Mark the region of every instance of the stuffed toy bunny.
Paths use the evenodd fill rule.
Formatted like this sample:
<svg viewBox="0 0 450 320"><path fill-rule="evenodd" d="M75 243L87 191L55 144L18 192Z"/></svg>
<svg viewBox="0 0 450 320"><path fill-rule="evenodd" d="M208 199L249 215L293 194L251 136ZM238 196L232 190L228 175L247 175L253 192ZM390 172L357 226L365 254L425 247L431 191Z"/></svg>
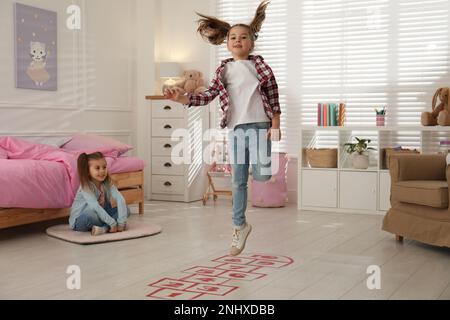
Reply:
<svg viewBox="0 0 450 320"><path fill-rule="evenodd" d="M432 102L432 112L423 112L421 116L421 122L423 126L433 126L437 125L444 126L450 126L450 87L444 87L438 89L435 93ZM437 99L439 96L440 103L436 106Z"/></svg>

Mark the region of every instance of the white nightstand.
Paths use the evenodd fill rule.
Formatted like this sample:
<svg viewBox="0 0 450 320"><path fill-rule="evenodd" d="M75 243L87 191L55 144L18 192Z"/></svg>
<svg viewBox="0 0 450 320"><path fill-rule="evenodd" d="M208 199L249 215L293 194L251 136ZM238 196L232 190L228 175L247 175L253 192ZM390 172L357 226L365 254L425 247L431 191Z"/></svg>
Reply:
<svg viewBox="0 0 450 320"><path fill-rule="evenodd" d="M147 163L151 172L147 175L148 179L147 183L149 191L146 195L148 199L155 200L190 202L201 200L207 185L206 164L203 160L203 150L208 142L203 140L203 134L209 127L209 106L192 107L186 110L181 104L165 99L161 96L148 96L145 98L151 102L151 110L149 122L150 129L149 149ZM191 163L183 164L176 164L181 159L172 157L172 151L180 149L185 138L189 140L189 146L191 154ZM181 137L177 141L172 141L172 133L178 129L185 129ZM176 153L183 157L183 154Z"/></svg>

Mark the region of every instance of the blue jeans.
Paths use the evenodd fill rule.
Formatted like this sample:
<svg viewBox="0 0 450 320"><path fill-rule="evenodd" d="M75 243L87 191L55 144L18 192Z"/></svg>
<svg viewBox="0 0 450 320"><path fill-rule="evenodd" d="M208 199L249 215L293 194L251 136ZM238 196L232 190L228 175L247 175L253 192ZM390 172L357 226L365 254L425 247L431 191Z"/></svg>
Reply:
<svg viewBox="0 0 450 320"><path fill-rule="evenodd" d="M83 213L76 219L74 227L74 231L86 232L91 230L93 226L105 227L109 229L109 225L100 220L96 213L92 211L88 211L90 212ZM105 201L104 209L113 219L117 221L118 217L118 207L112 208L112 207L109 201ZM130 216L130 212L128 209L128 216Z"/></svg>
<svg viewBox="0 0 450 320"><path fill-rule="evenodd" d="M230 143L230 158L232 169L232 184L233 206L233 222L236 227L242 226L246 221L245 215L247 204L247 197L249 168L251 164L253 179L257 181L268 181L271 177L271 141L265 137L270 126L270 122L260 122L258 123L249 123L236 126L230 133L229 139Z"/></svg>

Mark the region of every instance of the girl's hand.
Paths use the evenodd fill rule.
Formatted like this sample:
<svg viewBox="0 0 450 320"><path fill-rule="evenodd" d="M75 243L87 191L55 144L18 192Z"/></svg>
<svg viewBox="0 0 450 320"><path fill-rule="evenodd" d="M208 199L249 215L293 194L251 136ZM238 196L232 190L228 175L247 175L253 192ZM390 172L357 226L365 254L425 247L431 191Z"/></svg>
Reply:
<svg viewBox="0 0 450 320"><path fill-rule="evenodd" d="M268 140L269 139L272 139L272 141L280 141L281 139L281 130L278 128L270 128L267 132L266 136Z"/></svg>
<svg viewBox="0 0 450 320"><path fill-rule="evenodd" d="M167 99L177 102L183 103L182 94L182 89L178 87L172 87L174 88L169 88L164 91L164 97Z"/></svg>

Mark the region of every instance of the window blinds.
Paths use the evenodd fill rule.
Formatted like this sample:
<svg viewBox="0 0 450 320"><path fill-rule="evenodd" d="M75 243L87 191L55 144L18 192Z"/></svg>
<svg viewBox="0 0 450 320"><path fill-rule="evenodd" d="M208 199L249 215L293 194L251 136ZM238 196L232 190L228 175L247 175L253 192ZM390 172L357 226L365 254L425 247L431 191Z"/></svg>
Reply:
<svg viewBox="0 0 450 320"><path fill-rule="evenodd" d="M346 115L346 125L375 125L375 107L387 106L386 122L387 126L420 125L420 112L431 109L432 96L436 89L450 84L450 49L449 45L450 27L450 0L308 0L302 1L272 0L267 11L267 18L255 51L263 56L273 68L280 87L282 111L282 129L284 137L278 146L280 151L285 151L297 156L299 143L298 138L300 125L317 125L317 102L345 102L347 106ZM250 21L260 1L228 0L217 0L217 16L232 23ZM411 145L411 137L399 131L398 136L393 138L398 145ZM224 46L216 50L216 64L229 55Z"/></svg>

